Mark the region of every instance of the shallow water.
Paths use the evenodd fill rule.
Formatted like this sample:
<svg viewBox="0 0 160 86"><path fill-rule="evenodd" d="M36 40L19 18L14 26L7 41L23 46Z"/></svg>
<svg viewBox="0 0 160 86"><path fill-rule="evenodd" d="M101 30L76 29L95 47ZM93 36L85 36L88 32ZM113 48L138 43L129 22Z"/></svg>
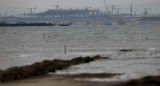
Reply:
<svg viewBox="0 0 160 86"><path fill-rule="evenodd" d="M49 59L49 60L57 58L58 59L69 59L80 56L91 56L99 54L99 55L111 57L109 60L101 60L93 62L89 64L84 64L76 66L71 67L65 70L57 71L57 73L86 73L90 72L95 73L103 72L108 73L123 73L125 75L117 77L119 78L124 80L130 78L137 78L148 75L160 75L160 66L159 68L160 62L160 25L131 25L119 26L114 25L112 26L83 26L61 27L55 27L57 26L49 27L0 27L0 69L5 69L9 67L16 66L26 65L31 64L35 62L41 61L45 59ZM64 45L68 46L67 47L67 53L68 54L64 55ZM131 49L134 51L123 52L125 51L119 51L122 49ZM114 80L118 78L115 77ZM109 79L106 79L103 81L107 80ZM98 80L99 79L93 79Z"/></svg>

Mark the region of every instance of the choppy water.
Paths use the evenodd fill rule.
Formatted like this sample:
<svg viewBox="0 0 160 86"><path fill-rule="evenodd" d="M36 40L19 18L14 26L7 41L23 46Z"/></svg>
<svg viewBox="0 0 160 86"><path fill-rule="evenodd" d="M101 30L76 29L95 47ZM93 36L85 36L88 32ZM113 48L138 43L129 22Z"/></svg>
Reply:
<svg viewBox="0 0 160 86"><path fill-rule="evenodd" d="M35 62L44 60L45 59L56 59L54 58L63 59L70 59L79 56L91 56L99 54L99 55L106 56L110 57L110 60L101 60L93 62L89 64L84 64L76 66L71 67L65 70L57 71L57 73L103 73L124 73L124 76L114 77L113 80L119 79L124 80L131 78L137 78L148 75L160 75L160 25L132 25L118 26L83 26L61 27L54 27L56 26L50 27L0 27L0 69L4 69L9 67L16 66L31 64ZM133 49L133 51L127 52L118 51L122 49ZM67 53L68 54L64 55L64 45L68 46L67 47ZM108 81L112 79L106 79L101 81ZM96 80L98 81L98 79L93 79L93 81Z"/></svg>

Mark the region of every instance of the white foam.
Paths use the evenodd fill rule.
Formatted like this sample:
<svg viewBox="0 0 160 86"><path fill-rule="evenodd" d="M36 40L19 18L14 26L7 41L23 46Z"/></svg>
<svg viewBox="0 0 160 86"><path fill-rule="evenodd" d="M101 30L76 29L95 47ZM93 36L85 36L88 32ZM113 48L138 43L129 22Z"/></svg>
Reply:
<svg viewBox="0 0 160 86"><path fill-rule="evenodd" d="M29 55L25 54L20 54L19 57L29 57Z"/></svg>
<svg viewBox="0 0 160 86"><path fill-rule="evenodd" d="M147 50L145 54L149 57L160 57L160 51L159 50L155 48L152 48L148 50L148 52Z"/></svg>
<svg viewBox="0 0 160 86"><path fill-rule="evenodd" d="M119 75L112 78L83 78L85 79L80 78L76 78L76 80L81 81L85 81L98 82L104 82L117 81L126 81L132 79L136 79L140 78L140 75L138 74L125 74L123 75Z"/></svg>
<svg viewBox="0 0 160 86"><path fill-rule="evenodd" d="M91 73L95 74L96 73L114 73L123 74L125 75L118 76L112 77L114 78L105 78L101 79L97 78L87 79L88 78L84 79L81 80L94 81L98 81L100 82L109 81L124 81L132 79L135 79L150 75L159 75L159 70L156 69L160 69L159 65L160 63L160 59L156 58L140 58L142 59L137 58L133 59L128 59L129 58L125 59L118 59L104 60L100 60L92 62L89 64L84 64L73 66L63 70L57 71L55 72L58 74L76 74Z"/></svg>

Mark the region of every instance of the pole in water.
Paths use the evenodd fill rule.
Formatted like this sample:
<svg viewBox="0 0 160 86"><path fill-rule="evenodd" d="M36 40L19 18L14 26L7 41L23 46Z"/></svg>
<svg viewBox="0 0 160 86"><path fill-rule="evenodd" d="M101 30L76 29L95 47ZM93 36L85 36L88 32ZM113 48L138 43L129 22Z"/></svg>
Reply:
<svg viewBox="0 0 160 86"><path fill-rule="evenodd" d="M50 38L49 34L48 37L49 38Z"/></svg>
<svg viewBox="0 0 160 86"><path fill-rule="evenodd" d="M43 34L43 39L45 36L45 34Z"/></svg>
<svg viewBox="0 0 160 86"><path fill-rule="evenodd" d="M66 45L64 45L64 54L68 53L66 51Z"/></svg>

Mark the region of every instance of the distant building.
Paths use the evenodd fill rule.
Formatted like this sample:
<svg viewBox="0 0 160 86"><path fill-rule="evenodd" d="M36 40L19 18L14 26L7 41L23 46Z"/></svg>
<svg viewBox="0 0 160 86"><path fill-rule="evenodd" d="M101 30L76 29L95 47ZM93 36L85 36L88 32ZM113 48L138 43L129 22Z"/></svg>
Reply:
<svg viewBox="0 0 160 86"><path fill-rule="evenodd" d="M96 17L105 16L107 15L103 12L97 9L87 9L89 8L84 9L80 9L76 8L78 9L55 9L57 10L51 9L45 12L39 13L36 14L36 17L41 18L77 18L78 17L79 18L84 17L82 18L87 17Z"/></svg>

